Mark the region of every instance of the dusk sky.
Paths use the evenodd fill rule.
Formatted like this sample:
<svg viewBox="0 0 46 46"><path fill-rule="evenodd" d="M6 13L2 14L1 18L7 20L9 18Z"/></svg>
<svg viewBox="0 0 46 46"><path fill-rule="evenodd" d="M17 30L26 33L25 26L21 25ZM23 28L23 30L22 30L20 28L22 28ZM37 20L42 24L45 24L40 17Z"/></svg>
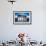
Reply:
<svg viewBox="0 0 46 46"><path fill-rule="evenodd" d="M46 15L45 11L46 13L45 5L46 3L43 3L46 1L40 0L26 0L28 1L24 0L26 1L22 0L16 0L16 1L13 5L6 0L0 0L0 41L3 40L15 40L17 36L20 32L24 32L31 35L30 37L34 40L41 41L39 40L44 40L42 41L46 40L46 16L44 15ZM13 22L13 11L32 11L32 25L14 25Z"/></svg>

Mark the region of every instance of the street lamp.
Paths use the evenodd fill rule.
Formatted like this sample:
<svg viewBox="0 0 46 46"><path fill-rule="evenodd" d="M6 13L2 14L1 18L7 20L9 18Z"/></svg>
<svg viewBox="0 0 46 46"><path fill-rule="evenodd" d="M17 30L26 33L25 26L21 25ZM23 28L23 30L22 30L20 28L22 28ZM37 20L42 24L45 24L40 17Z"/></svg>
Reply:
<svg viewBox="0 0 46 46"><path fill-rule="evenodd" d="M11 2L12 4L17 1L14 0L8 0L8 2Z"/></svg>

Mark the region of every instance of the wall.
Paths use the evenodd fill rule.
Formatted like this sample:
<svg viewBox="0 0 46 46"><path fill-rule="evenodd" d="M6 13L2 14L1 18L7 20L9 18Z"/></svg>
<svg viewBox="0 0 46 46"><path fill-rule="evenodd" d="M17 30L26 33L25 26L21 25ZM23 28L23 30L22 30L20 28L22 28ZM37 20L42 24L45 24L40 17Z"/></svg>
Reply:
<svg viewBox="0 0 46 46"><path fill-rule="evenodd" d="M0 0L0 40L12 40L10 39L14 40L16 38L18 33L20 32L24 32L30 34L32 39L39 41L42 40L46 40L45 34L46 36L46 30L45 32L46 28L46 20L45 22L46 18L45 14L46 16L45 12L46 12L45 8L45 4L43 0L17 0L15 4L14 2L14 5L13 5L6 0ZM32 25L14 25L13 22L13 11L21 11L19 10L24 11L26 11L24 10L28 11L32 10Z"/></svg>

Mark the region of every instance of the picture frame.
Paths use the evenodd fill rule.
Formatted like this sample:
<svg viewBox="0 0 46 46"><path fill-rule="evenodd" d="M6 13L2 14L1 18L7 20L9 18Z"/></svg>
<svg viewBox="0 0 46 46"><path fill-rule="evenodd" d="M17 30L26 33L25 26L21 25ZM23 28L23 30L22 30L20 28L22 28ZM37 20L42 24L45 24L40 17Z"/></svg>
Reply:
<svg viewBox="0 0 46 46"><path fill-rule="evenodd" d="M32 11L13 11L13 24L18 25L27 25L32 24Z"/></svg>

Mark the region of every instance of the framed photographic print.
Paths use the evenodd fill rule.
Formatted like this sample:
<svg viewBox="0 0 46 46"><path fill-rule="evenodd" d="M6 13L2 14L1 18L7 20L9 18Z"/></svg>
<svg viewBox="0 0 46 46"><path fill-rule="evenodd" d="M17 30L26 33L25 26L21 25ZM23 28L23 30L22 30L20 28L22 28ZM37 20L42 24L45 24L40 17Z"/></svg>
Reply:
<svg viewBox="0 0 46 46"><path fill-rule="evenodd" d="M19 25L19 24L21 25L26 24L24 25L28 24L32 24L32 11L13 11L13 24Z"/></svg>

